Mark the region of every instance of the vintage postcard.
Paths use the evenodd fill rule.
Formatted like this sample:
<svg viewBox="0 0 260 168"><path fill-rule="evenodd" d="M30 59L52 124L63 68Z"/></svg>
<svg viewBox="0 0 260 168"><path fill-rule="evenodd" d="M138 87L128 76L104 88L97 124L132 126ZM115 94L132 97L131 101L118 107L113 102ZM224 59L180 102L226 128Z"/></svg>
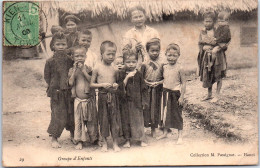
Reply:
<svg viewBox="0 0 260 168"><path fill-rule="evenodd" d="M2 121L2 162L5 167L30 166L145 166L238 165L258 165L258 159L258 33L258 0L137 0L54 0L52 1L3 1L2 6L2 74L3 78Z"/></svg>

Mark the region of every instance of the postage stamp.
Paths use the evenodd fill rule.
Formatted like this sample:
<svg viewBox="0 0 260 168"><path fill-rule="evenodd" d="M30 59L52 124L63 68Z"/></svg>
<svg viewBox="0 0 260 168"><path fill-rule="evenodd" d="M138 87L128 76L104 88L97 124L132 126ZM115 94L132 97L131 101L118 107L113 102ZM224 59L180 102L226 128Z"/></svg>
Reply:
<svg viewBox="0 0 260 168"><path fill-rule="evenodd" d="M4 35L4 39L3 41L5 46L34 46L39 43L39 9L38 2L5 2L3 6L4 10L3 21Z"/></svg>

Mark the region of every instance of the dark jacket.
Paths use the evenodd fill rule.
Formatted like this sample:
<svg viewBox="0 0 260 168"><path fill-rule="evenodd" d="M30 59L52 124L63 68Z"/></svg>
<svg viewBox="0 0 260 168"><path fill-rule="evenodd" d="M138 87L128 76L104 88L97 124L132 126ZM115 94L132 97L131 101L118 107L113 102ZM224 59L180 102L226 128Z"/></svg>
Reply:
<svg viewBox="0 0 260 168"><path fill-rule="evenodd" d="M126 87L123 82L127 74L126 73L126 69L124 68L118 72L117 81L118 85L119 85L118 89L119 101L122 103L128 101L133 101L136 106L137 107L141 109L145 106L146 101L143 99L146 99L147 93L147 87L145 83L141 73L138 70L136 73L133 77L129 78Z"/></svg>
<svg viewBox="0 0 260 168"><path fill-rule="evenodd" d="M47 95L48 97L52 97L54 93L58 90L65 90L70 89L68 83L68 74L69 70L73 65L73 61L63 52L58 52L60 53L55 53L52 58L49 58L46 62L44 70L44 78L46 82L48 85L47 91Z"/></svg>
<svg viewBox="0 0 260 168"><path fill-rule="evenodd" d="M215 31L216 44L217 43L226 43L230 42L231 38L231 34L230 29L228 25L222 25L224 26L219 26Z"/></svg>

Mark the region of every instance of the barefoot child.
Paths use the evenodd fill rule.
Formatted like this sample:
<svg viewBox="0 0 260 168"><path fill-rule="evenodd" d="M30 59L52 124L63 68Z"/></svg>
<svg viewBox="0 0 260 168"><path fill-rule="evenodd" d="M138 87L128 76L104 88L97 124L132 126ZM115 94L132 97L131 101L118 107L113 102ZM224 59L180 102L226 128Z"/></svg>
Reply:
<svg viewBox="0 0 260 168"><path fill-rule="evenodd" d="M102 62L96 66L94 68L91 80L91 87L99 89L98 98L99 98L98 103L98 113L100 126L100 130L104 143L102 149L105 153L108 149L107 139L111 132L113 144L114 151L120 151L117 140L121 132L121 121L119 109L119 105L118 98L116 94L117 89L119 85L116 83L116 79L117 69L111 65L115 58L117 48L113 42L109 41L103 41L100 48L102 58Z"/></svg>
<svg viewBox="0 0 260 168"><path fill-rule="evenodd" d="M58 139L62 133L64 128L70 130L72 141L74 134L74 128L73 105L73 99L71 99L71 91L69 87L67 82L69 69L73 66L73 62L66 53L67 45L67 40L65 35L61 32L58 32L53 35L52 40L50 44L50 47L54 53L53 57L47 60L45 65L44 72L44 78L48 86L47 92L47 96L51 98L50 104L51 106L51 120L47 131L52 137L52 148L59 148L62 146L58 143Z"/></svg>
<svg viewBox="0 0 260 168"><path fill-rule="evenodd" d="M200 32L199 43L199 48L200 50L198 56L199 74L201 82L202 80L203 86L204 88L208 88L208 95L202 99L203 101L213 99L215 102L217 99L214 100L212 94L212 87L215 82L217 82L217 96L220 92L220 91L222 84L222 78L225 77L227 65L225 51L227 48L227 43L223 42L226 41L226 42L230 40L230 34L228 26L224 26L223 29L224 28L223 32L222 32L221 27L218 31L214 28L215 14L212 12L206 12L204 15L204 24L205 28ZM224 36L222 38L221 31ZM221 43L221 39L225 39ZM227 36L225 36L226 33Z"/></svg>
<svg viewBox="0 0 260 168"><path fill-rule="evenodd" d="M148 101L146 103L148 106L144 108L144 126L147 127L151 127L151 134L154 138L155 136L155 128L158 128L158 126L160 119L160 109L162 90L163 75L162 74L162 64L159 60L160 46L160 41L158 38L154 38L149 41L148 41L146 45L146 49L150 58L150 60L142 64L141 69L141 73L143 74L143 78L145 79L146 84L148 87L148 93L146 101Z"/></svg>
<svg viewBox="0 0 260 168"><path fill-rule="evenodd" d="M139 141L141 146L148 146L145 142L144 125L143 113L144 101L144 96L146 92L146 86L142 74L138 71L136 69L138 58L137 54L130 50L128 52L124 52L123 57L125 67L119 71L118 76L120 105L123 134L127 141L123 147L130 147L130 139L132 140Z"/></svg>
<svg viewBox="0 0 260 168"><path fill-rule="evenodd" d="M164 79L163 84L163 102L162 119L163 123L162 124L164 128L163 133L164 134L156 138L159 139L166 138L168 129L173 128L178 129L178 139L177 144L181 144L182 142L182 134L183 126L182 109L184 96L186 88L186 82L185 75L182 69L180 64L177 61L180 55L180 49L178 45L176 44L170 44L167 48L166 50L166 54L165 54L167 58L168 64L163 66L163 75Z"/></svg>
<svg viewBox="0 0 260 168"><path fill-rule="evenodd" d="M83 142L87 141L85 126L87 127L87 131L89 135L90 139L92 143L97 141L97 129L98 127L97 114L95 102L95 90L90 87L90 83L91 77L88 72L87 68L84 63L86 56L86 49L82 46L77 46L73 48L72 54L74 61L74 66L70 69L69 74L69 85L75 88L75 91L73 97L75 96L74 105L74 111L75 127L74 138L78 143L76 149L83 149Z"/></svg>

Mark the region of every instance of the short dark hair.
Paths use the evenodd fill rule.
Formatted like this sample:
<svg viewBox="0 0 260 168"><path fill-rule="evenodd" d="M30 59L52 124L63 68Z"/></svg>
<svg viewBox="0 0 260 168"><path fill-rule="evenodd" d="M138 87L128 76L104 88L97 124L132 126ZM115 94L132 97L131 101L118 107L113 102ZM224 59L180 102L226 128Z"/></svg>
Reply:
<svg viewBox="0 0 260 168"><path fill-rule="evenodd" d="M150 51L149 50L152 44L153 45L158 45L159 47L160 48L161 48L160 43L160 39L158 38L153 38L149 40L146 44L146 51Z"/></svg>
<svg viewBox="0 0 260 168"><path fill-rule="evenodd" d="M52 35L52 41L51 39L50 45L51 51L54 51L54 47L53 46L55 42L57 39L60 40L64 40L65 38L66 42L68 42L66 36L63 32L57 31L59 32L54 33L53 37Z"/></svg>
<svg viewBox="0 0 260 168"><path fill-rule="evenodd" d="M212 11L207 11L203 14L203 18L205 18L203 19L210 18L214 21L215 21L215 13Z"/></svg>
<svg viewBox="0 0 260 168"><path fill-rule="evenodd" d="M135 6L129 9L129 16L132 17L132 12L138 10L143 12L144 14L145 15L146 15L146 11L145 10L142 6L138 5L136 6Z"/></svg>
<svg viewBox="0 0 260 168"><path fill-rule="evenodd" d="M126 50L123 52L123 62L124 62L131 56L135 56L135 59L138 60L138 56L136 52L130 49Z"/></svg>
<svg viewBox="0 0 260 168"><path fill-rule="evenodd" d="M228 21L230 16L230 14L229 13L225 11L221 11L218 15L218 19Z"/></svg>
<svg viewBox="0 0 260 168"><path fill-rule="evenodd" d="M75 51L79 49L84 49L86 53L87 51L87 50L84 46L79 45L72 47L70 50L72 55L74 55Z"/></svg>
<svg viewBox="0 0 260 168"><path fill-rule="evenodd" d="M64 32L64 30L61 26L57 25L53 25L51 28L51 33L54 34L60 31L63 32Z"/></svg>
<svg viewBox="0 0 260 168"><path fill-rule="evenodd" d="M170 49L176 50L180 56L180 49L179 45L175 44L176 43L172 43L168 45L165 51L165 55Z"/></svg>
<svg viewBox="0 0 260 168"><path fill-rule="evenodd" d="M92 32L91 31L87 29L84 29L80 31L79 35L82 34L88 35L92 35Z"/></svg>
<svg viewBox="0 0 260 168"><path fill-rule="evenodd" d="M104 40L101 44L100 49L101 56L105 51L106 46L113 47L117 50L117 47L115 43L111 41L107 40L105 42Z"/></svg>

